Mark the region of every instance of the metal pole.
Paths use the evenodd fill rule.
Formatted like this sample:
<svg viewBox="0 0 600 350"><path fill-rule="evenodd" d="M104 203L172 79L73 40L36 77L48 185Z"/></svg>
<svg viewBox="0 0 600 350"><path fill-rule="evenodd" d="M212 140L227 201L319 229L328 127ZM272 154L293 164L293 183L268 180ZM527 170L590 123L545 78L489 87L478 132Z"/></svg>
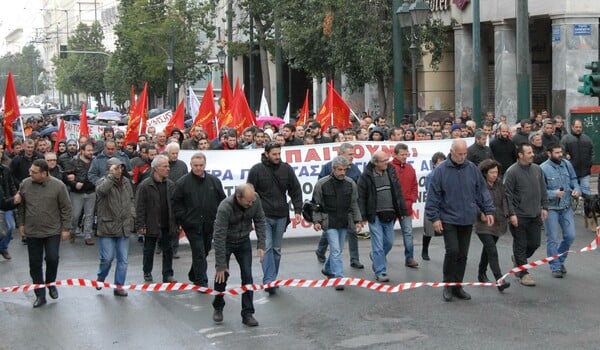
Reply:
<svg viewBox="0 0 600 350"><path fill-rule="evenodd" d="M250 10L250 27L249 40L250 44L249 57L249 94L250 100L249 104L252 112L255 112L255 83L254 60L254 21L253 16Z"/></svg>
<svg viewBox="0 0 600 350"><path fill-rule="evenodd" d="M173 61L173 66L171 70L169 72L169 86L168 88L170 92L169 101L170 109L173 110L175 109L175 95L174 80L175 64ZM174 61L174 39L172 31L170 32L169 53L170 58Z"/></svg>
<svg viewBox="0 0 600 350"><path fill-rule="evenodd" d="M411 28L411 44L410 48L411 58L411 81L412 111L411 122L415 122L417 118L418 110L418 102L417 79L417 70L416 66L417 54L417 45L415 37L415 24Z"/></svg>
<svg viewBox="0 0 600 350"><path fill-rule="evenodd" d="M277 115L278 116L283 116L284 111L284 107L283 74L283 68L281 44L281 34L278 21L278 17L276 13L275 20L275 54L276 76Z"/></svg>
<svg viewBox="0 0 600 350"><path fill-rule="evenodd" d="M473 49L473 105L472 118L475 122L477 126L481 126L481 72L480 61L481 51L480 28L480 0L473 0L473 25L472 29Z"/></svg>
<svg viewBox="0 0 600 350"><path fill-rule="evenodd" d="M233 42L233 34L232 36L233 26L232 19L233 13L233 9L232 0L227 0L227 37L228 43ZM227 72L229 79L229 83L232 90L234 81L233 76L233 56L228 52L227 59Z"/></svg>
<svg viewBox="0 0 600 350"><path fill-rule="evenodd" d="M404 92L403 69L403 61L402 42L400 32L401 28L396 10L401 6L402 0L393 0L392 17L392 29L393 51L393 86L394 96L393 119L393 123L395 126L399 126L404 113Z"/></svg>
<svg viewBox="0 0 600 350"><path fill-rule="evenodd" d="M530 61L529 42L529 25L528 4L528 0L516 0L516 15L517 57L517 114L518 120L529 118L531 109L530 102L530 79L528 66Z"/></svg>

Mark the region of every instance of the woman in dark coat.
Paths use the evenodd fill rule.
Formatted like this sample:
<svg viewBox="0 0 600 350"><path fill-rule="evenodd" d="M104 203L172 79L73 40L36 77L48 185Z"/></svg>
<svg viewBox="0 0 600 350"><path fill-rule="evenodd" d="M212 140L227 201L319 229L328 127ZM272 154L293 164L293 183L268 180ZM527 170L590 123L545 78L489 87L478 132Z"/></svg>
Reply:
<svg viewBox="0 0 600 350"><path fill-rule="evenodd" d="M479 219L476 224L476 232L483 245L479 267L478 278L479 282L490 282L486 274L488 263L492 271L496 280L500 279L503 275L499 266L498 254L496 244L500 236L506 232L507 228L508 206L504 187L499 177L501 165L497 161L490 159L486 159L478 165L485 179L496 210L494 214L494 226L488 226L485 214L481 213ZM502 291L510 286L510 283L503 281L497 288Z"/></svg>

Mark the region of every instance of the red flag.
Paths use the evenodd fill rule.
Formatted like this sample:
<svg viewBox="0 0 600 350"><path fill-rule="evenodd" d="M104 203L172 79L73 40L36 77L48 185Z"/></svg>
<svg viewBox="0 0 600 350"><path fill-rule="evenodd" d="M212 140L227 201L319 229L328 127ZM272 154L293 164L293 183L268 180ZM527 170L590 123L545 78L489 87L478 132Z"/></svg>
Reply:
<svg viewBox="0 0 600 350"><path fill-rule="evenodd" d="M175 128L177 128L182 131L186 127L184 126L185 102L183 98L180 103L171 117L165 128L166 135L170 135L172 130Z"/></svg>
<svg viewBox="0 0 600 350"><path fill-rule="evenodd" d="M212 82L209 81L208 85L199 107L197 115L195 117L194 122L190 130L193 130L195 126L200 126L204 129L207 134L208 139L211 140L217 137L217 131L215 123L216 114L214 102L214 95L213 91Z"/></svg>
<svg viewBox="0 0 600 350"><path fill-rule="evenodd" d="M87 112L86 105L82 104L80 120L80 125L79 136L85 136L89 138L90 134L89 133L89 129L87 117Z"/></svg>
<svg viewBox="0 0 600 350"><path fill-rule="evenodd" d="M12 72L9 72L7 82L4 99L4 114L3 125L5 144L5 148L10 152L12 152L13 134L13 123L20 115L19 105L16 93L16 89L14 83Z"/></svg>
<svg viewBox="0 0 600 350"><path fill-rule="evenodd" d="M325 100L315 119L317 121L322 125L322 132L325 132L332 124L342 130L352 126L349 117L350 113L350 109L340 95L335 90L332 83L328 83L328 92Z"/></svg>
<svg viewBox="0 0 600 350"><path fill-rule="evenodd" d="M135 97L135 89L133 84L132 83L131 90L130 108L130 114L135 110L135 106L136 102Z"/></svg>
<svg viewBox="0 0 600 350"><path fill-rule="evenodd" d="M250 126L257 125L256 117L249 107L247 100L238 80L236 83L236 88L234 92L234 100L232 108L233 122L231 126L237 130L239 135L242 133L244 129Z"/></svg>
<svg viewBox="0 0 600 350"><path fill-rule="evenodd" d="M141 95L137 102L135 107L130 114L124 142L126 143L131 142L136 142L137 144L137 139L140 133L140 124L142 127L141 133L145 132L146 117L147 109L147 83L145 83L144 88Z"/></svg>
<svg viewBox="0 0 600 350"><path fill-rule="evenodd" d="M59 119L59 124L57 140L54 145L54 150L53 150L55 153L58 152L59 141L62 140L66 140L66 135L64 121L61 119Z"/></svg>
<svg viewBox="0 0 600 350"><path fill-rule="evenodd" d="M224 74L221 89L221 96L219 102L220 107L217 113L217 129L224 125L226 126L233 127L233 119L232 110L233 98L233 94L230 87L228 79L226 74Z"/></svg>
<svg viewBox="0 0 600 350"><path fill-rule="evenodd" d="M298 116L295 126L301 125L305 125L305 127L308 123L309 117L309 90L307 89L303 106L302 106L300 114Z"/></svg>

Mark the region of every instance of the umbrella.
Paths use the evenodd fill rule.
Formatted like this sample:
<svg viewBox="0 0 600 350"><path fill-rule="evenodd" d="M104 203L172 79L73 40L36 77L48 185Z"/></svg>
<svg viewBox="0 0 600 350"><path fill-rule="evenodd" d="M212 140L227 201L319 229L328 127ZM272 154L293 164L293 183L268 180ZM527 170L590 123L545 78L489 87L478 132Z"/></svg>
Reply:
<svg viewBox="0 0 600 350"><path fill-rule="evenodd" d="M434 111L430 113L429 113L423 118L429 122L431 122L434 120L442 121L446 119L449 119L450 117L449 113L440 111Z"/></svg>
<svg viewBox="0 0 600 350"><path fill-rule="evenodd" d="M104 119L108 119L104 117L119 117L119 119L122 115L121 113L114 111L103 111L105 112L101 112L96 115L96 118ZM89 114L89 111L88 112Z"/></svg>
<svg viewBox="0 0 600 350"><path fill-rule="evenodd" d="M40 132L40 136L44 136L49 135L53 132L58 132L58 127L54 126L50 126Z"/></svg>
<svg viewBox="0 0 600 350"><path fill-rule="evenodd" d="M268 122L277 127L283 124L284 124L284 120L281 118L273 116L262 116L256 119L260 127L262 127L265 122Z"/></svg>

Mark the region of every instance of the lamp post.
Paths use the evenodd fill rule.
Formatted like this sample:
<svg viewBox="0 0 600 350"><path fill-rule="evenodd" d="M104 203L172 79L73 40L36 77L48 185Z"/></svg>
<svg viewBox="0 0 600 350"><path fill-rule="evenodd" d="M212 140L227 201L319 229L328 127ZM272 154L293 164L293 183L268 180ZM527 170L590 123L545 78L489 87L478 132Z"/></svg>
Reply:
<svg viewBox="0 0 600 350"><path fill-rule="evenodd" d="M222 47L218 53L217 52L217 57L218 63L220 67L221 71L221 84L224 84L223 83L224 73L226 58L227 60L227 55L223 49ZM223 89L223 86L221 85L221 89Z"/></svg>
<svg viewBox="0 0 600 350"><path fill-rule="evenodd" d="M412 113L411 122L416 119L418 111L417 104L418 97L417 84L417 71L416 64L417 58L420 48L416 35L416 26L420 26L426 23L429 17L431 11L429 5L423 0L416 0L411 4L406 0L396 11L401 28L405 29L410 28L410 42L411 44L409 48L411 55L411 79Z"/></svg>
<svg viewBox="0 0 600 350"><path fill-rule="evenodd" d="M172 111L174 108L173 97L174 91L173 87L174 77L173 79L174 73L174 63L173 59L169 56L166 62L168 73L169 74L168 79L167 97L168 99L169 107Z"/></svg>

